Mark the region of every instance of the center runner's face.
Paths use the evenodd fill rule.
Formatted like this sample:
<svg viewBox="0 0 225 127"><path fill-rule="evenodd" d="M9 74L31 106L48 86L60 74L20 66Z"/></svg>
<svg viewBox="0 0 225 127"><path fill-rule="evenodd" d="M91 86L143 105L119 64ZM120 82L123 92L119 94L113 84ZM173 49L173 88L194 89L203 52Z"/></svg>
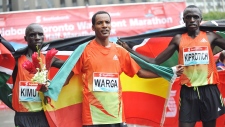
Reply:
<svg viewBox="0 0 225 127"><path fill-rule="evenodd" d="M95 23L92 27L92 30L95 31L95 34L97 38L101 39L105 39L109 37L110 36L111 26L111 22L110 18L108 14L98 14L97 16L96 14Z"/></svg>

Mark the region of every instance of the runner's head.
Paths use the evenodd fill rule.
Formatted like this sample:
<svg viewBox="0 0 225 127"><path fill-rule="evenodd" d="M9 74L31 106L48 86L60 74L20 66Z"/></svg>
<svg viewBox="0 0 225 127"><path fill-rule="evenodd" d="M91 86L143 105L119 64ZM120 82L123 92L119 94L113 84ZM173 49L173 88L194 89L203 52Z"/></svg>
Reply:
<svg viewBox="0 0 225 127"><path fill-rule="evenodd" d="M96 38L103 39L105 39L109 37L111 29L111 18L108 12L103 11L99 11L93 15L92 20L92 30L95 31Z"/></svg>
<svg viewBox="0 0 225 127"><path fill-rule="evenodd" d="M219 56L219 58L218 58L220 62L222 62L225 66L225 51L222 51Z"/></svg>
<svg viewBox="0 0 225 127"><path fill-rule="evenodd" d="M187 31L194 31L199 30L199 27L202 20L202 14L201 10L196 6L194 5L190 5L188 6L184 9L183 16L183 20L185 24L187 29L189 30Z"/></svg>
<svg viewBox="0 0 225 127"><path fill-rule="evenodd" d="M38 50L36 49L38 48L36 47L37 45L39 49L42 45L44 40L44 34L43 29L40 25L36 23L31 23L33 24L28 25L25 31L25 35L24 38L27 43L29 48L30 48L34 51Z"/></svg>

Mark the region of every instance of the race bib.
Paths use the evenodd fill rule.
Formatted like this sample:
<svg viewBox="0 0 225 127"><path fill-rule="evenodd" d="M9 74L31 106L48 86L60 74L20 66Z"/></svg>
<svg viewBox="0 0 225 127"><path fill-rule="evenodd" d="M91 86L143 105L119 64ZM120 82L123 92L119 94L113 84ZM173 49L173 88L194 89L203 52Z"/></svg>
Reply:
<svg viewBox="0 0 225 127"><path fill-rule="evenodd" d="M93 91L97 91L112 92L118 92L119 84L119 74L117 73L104 73L94 72L93 75Z"/></svg>
<svg viewBox="0 0 225 127"><path fill-rule="evenodd" d="M184 48L183 51L183 55L184 65L187 66L191 65L204 64L209 64L209 58L208 47L202 46L198 46L200 47L194 47Z"/></svg>
<svg viewBox="0 0 225 127"><path fill-rule="evenodd" d="M36 91L37 86L38 85L29 81L20 81L19 84L19 101L26 101L39 102L42 100L40 99L38 91Z"/></svg>

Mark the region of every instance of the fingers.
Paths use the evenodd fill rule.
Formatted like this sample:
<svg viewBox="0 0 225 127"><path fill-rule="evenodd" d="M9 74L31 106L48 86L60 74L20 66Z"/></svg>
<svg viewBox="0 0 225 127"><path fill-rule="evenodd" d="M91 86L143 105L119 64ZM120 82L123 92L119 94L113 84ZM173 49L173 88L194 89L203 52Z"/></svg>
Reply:
<svg viewBox="0 0 225 127"><path fill-rule="evenodd" d="M48 91L48 86L47 86L43 84L41 87L41 90L40 91L44 92Z"/></svg>
<svg viewBox="0 0 225 127"><path fill-rule="evenodd" d="M182 74L183 74L184 68L184 66L182 65L178 65L176 66L177 70L176 73L178 77Z"/></svg>
<svg viewBox="0 0 225 127"><path fill-rule="evenodd" d="M116 43L120 45L122 45L122 42L118 36L117 39L118 39Z"/></svg>

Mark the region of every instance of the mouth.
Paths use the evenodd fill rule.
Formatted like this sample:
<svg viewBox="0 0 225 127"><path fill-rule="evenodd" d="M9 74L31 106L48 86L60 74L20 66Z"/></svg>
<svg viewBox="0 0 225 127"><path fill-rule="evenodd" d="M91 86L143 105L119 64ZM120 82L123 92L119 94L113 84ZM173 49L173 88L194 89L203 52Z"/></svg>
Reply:
<svg viewBox="0 0 225 127"><path fill-rule="evenodd" d="M109 32L109 30L102 30L101 33L104 34L108 34Z"/></svg>
<svg viewBox="0 0 225 127"><path fill-rule="evenodd" d="M37 46L42 45L42 42L36 42L36 44Z"/></svg>
<svg viewBox="0 0 225 127"><path fill-rule="evenodd" d="M187 26L189 27L197 27L197 25L193 24L189 25Z"/></svg>

